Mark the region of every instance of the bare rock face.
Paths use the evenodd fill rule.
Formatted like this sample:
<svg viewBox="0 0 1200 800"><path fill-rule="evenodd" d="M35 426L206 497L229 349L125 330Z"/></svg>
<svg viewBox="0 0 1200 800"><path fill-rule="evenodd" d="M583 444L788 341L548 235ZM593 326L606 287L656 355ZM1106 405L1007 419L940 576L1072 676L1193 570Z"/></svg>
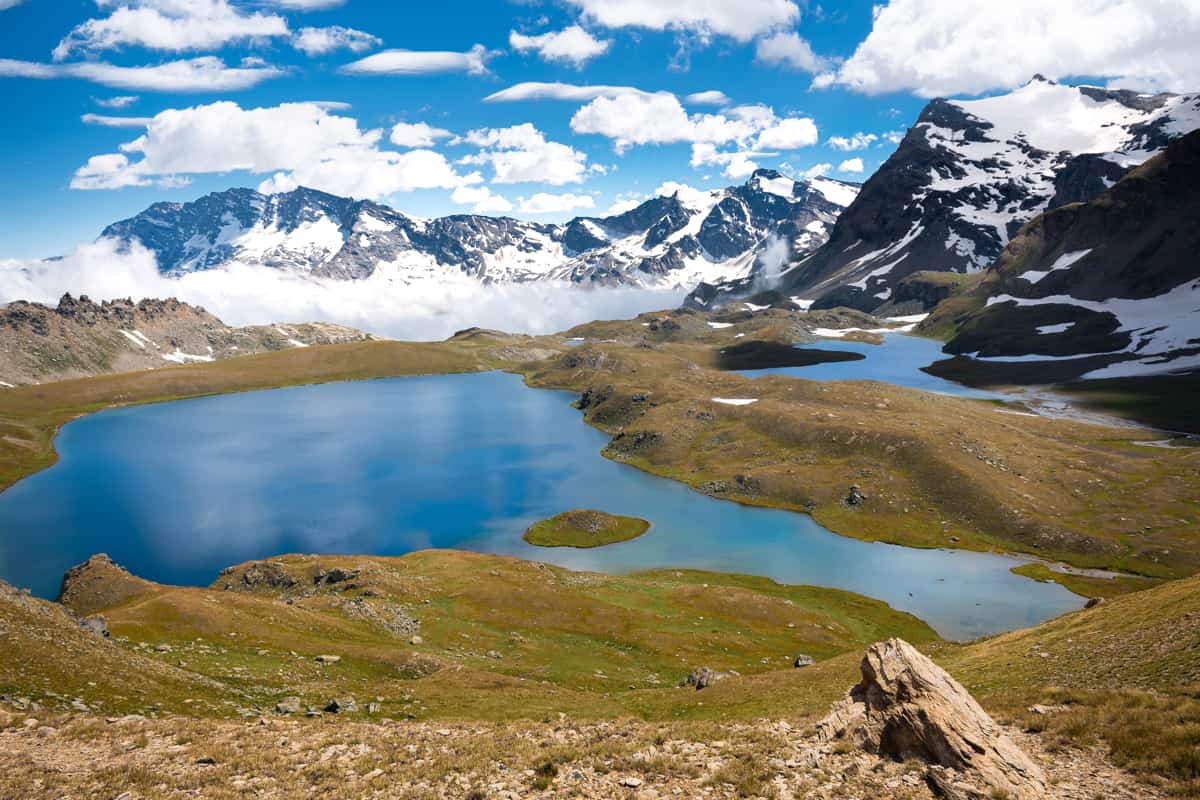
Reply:
<svg viewBox="0 0 1200 800"><path fill-rule="evenodd" d="M82 617L88 617L152 588L152 584L134 576L111 560L106 554L98 554L65 572L57 601Z"/></svg>
<svg viewBox="0 0 1200 800"><path fill-rule="evenodd" d="M1004 796L1014 800L1035 800L1048 796L1044 773L1007 737L960 683L911 645L897 638L871 645L861 663L862 681L851 689L848 696L834 705L828 717L818 724L818 737L823 741L847 738L870 752L903 760L918 758L935 765L930 774L931 784L945 795L966 798ZM960 773L953 779L937 766Z"/></svg>

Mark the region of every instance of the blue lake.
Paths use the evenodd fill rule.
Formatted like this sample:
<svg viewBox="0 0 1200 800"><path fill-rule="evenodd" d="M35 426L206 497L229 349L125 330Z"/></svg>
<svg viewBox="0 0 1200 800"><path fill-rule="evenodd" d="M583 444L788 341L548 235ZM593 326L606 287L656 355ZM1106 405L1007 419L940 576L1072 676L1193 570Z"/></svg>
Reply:
<svg viewBox="0 0 1200 800"><path fill-rule="evenodd" d="M172 583L206 585L228 564L290 552L398 555L418 549L452 547L533 558L577 569L617 572L656 567L691 567L765 575L784 582L840 587L876 597L920 616L946 636L963 638L1025 626L1082 606L1082 599L1055 585L1034 582L1008 572L1019 560L990 554L904 548L834 536L802 514L747 507L712 499L600 456L608 437L584 424L568 393L527 389L517 375L487 373L343 383L238 394L105 411L68 423L56 441L61 461L0 494L0 577L43 596L54 596L63 570L102 550L145 579ZM530 523L575 506L646 517L654 527L638 540L593 550L545 549L525 545L520 536Z"/></svg>
<svg viewBox="0 0 1200 800"><path fill-rule="evenodd" d="M813 344L799 347L859 353L865 357L859 360L828 363L802 367L785 367L737 371L743 375L754 378L771 373L815 380L875 380L932 392L984 399L1012 399L1011 395L972 388L922 372L921 368L948 357L942 352L940 343L930 339L900 334L888 334L883 337L883 342L877 345L837 339L823 339Z"/></svg>

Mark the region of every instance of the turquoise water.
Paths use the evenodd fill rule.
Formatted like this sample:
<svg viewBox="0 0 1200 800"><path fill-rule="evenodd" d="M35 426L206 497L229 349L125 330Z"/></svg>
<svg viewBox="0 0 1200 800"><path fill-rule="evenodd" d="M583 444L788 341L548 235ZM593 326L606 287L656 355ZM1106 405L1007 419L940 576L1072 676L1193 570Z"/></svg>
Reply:
<svg viewBox="0 0 1200 800"><path fill-rule="evenodd" d="M527 389L517 375L489 373L380 380L272 390L105 411L68 423L56 439L61 461L0 494L0 578L53 597L64 569L102 550L140 576L160 582L204 585L228 564L290 552L396 555L429 547L453 547L534 558L578 569L620 572L657 567L691 567L765 575L782 581L844 588L879 598L925 619L945 636L964 638L1033 624L1082 605L1082 599L1055 585L1032 582L1007 571L1019 561L998 555L904 548L834 536L805 515L747 507L702 496L683 486L604 459L599 453L608 437L584 424L567 393ZM576 506L646 517L654 527L634 541L587 551L533 548L520 539L528 524Z"/></svg>
<svg viewBox="0 0 1200 800"><path fill-rule="evenodd" d="M799 367L786 367L738 371L743 375L754 377L770 374L777 374L813 380L875 380L932 392L984 399L1012 399L1001 393L975 389L922 372L921 368L948 357L941 351L941 344L933 340L900 334L884 335L882 343L878 345L835 339L823 339L814 344L801 346L825 350L845 351L862 354L864 359Z"/></svg>

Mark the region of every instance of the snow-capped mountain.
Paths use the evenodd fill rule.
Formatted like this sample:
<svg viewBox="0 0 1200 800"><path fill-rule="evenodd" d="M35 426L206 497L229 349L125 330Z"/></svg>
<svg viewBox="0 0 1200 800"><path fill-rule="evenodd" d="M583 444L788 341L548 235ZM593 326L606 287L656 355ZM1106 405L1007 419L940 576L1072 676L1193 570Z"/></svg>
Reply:
<svg viewBox="0 0 1200 800"><path fill-rule="evenodd" d="M782 284L787 293L817 300L816 307L846 305L872 311L888 301L900 279L919 270L972 272L991 264L1021 225L1051 207L1094 199L1129 170L1164 149L1169 142L1200 126L1200 95L1145 94L1055 83L1039 77L1007 95L971 101L930 101L895 152L866 183L856 199L838 221L828 243L790 269Z"/></svg>
<svg viewBox="0 0 1200 800"><path fill-rule="evenodd" d="M668 197L656 197L618 216L577 218L564 225L541 224L502 217L458 215L432 219L415 218L374 202L347 199L304 188L272 196L241 188L211 194L189 203L157 203L135 217L111 225L101 234L128 244L136 240L155 253L161 272L175 276L237 262L286 269L325 278L362 279L379 273L406 282L441 281L468 276L489 284L551 280L597 284L689 288L700 281L745 277L759 266L758 255L772 245L772 258L780 263L809 254L826 241L835 219L856 196L859 186L827 179L799 181L762 169L742 185L714 191L680 190Z"/></svg>
<svg viewBox="0 0 1200 800"><path fill-rule="evenodd" d="M1172 143L1165 151L1130 173L1094 201L1055 208L1024 226L972 292L938 308L922 325L929 334L949 336L946 352L973 357L970 362L949 364L997 382L1057 382L1078 378L1095 379L1200 370L1200 129Z"/></svg>

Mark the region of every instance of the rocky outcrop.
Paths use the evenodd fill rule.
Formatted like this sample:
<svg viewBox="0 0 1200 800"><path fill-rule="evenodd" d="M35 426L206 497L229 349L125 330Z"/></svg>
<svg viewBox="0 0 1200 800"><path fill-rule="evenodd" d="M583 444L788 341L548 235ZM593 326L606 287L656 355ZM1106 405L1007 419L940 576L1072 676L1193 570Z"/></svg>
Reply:
<svg viewBox="0 0 1200 800"><path fill-rule="evenodd" d="M1023 227L983 276L978 286L942 304L919 328L922 333L947 339L946 352L963 357L948 363L978 383L1047 383L1194 371L1200 350L1200 326L1195 309L1200 293L1200 129L1172 142L1164 152L1137 168L1093 201L1048 211Z"/></svg>
<svg viewBox="0 0 1200 800"><path fill-rule="evenodd" d="M209 361L318 344L336 344L368 340L373 336L344 326L327 323L282 324L233 328L203 309L173 298L95 302L86 296L63 295L55 307L18 300L0 308L0 388L116 372L123 372Z"/></svg>
<svg viewBox="0 0 1200 800"><path fill-rule="evenodd" d="M678 683L680 688L693 687L698 691L706 688L719 681L738 675L736 671L718 671L705 666L691 672Z"/></svg>
<svg viewBox="0 0 1200 800"><path fill-rule="evenodd" d="M830 714L818 724L817 735L824 743L834 739L848 740L874 754L902 760L920 759L931 764L930 784L941 793L954 798L1008 797L1012 800L1039 800L1047 795L1046 780L1040 768L1019 749L958 682L910 644L897 638L871 645L861 664L862 681L831 709Z"/></svg>
<svg viewBox="0 0 1200 800"><path fill-rule="evenodd" d="M65 572L56 601L82 617L87 617L152 589L154 585L133 575L118 565L107 554L98 554Z"/></svg>

